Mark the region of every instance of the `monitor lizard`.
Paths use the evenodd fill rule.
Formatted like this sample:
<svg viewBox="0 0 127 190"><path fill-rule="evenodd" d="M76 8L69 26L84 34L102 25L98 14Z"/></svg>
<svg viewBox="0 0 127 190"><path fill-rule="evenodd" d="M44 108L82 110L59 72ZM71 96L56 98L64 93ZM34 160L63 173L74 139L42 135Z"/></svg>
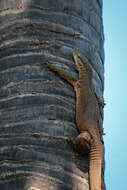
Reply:
<svg viewBox="0 0 127 190"><path fill-rule="evenodd" d="M79 53L78 51L74 50L73 53L73 57L76 68L79 74L79 79L77 80L70 76L63 70L53 65L53 63L47 61L41 62L44 64L51 70L57 73L60 77L64 79L73 86L76 93L76 122L77 128L80 133L73 141L70 137L70 140L79 152L81 153L90 151L89 156L89 174L90 190L101 190L101 174L102 170L103 152L102 147L101 136L99 128L99 122L98 122L100 114L99 109L99 107L97 99L93 90L92 81L93 74L90 66L84 62L82 57Z"/></svg>

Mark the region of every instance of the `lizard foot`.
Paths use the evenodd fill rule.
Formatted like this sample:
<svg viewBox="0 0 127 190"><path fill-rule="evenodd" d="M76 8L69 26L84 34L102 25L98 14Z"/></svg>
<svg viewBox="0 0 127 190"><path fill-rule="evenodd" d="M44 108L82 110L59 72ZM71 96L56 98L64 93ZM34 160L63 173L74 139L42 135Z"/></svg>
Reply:
<svg viewBox="0 0 127 190"><path fill-rule="evenodd" d="M91 138L91 137L88 132L83 132L79 134L75 139L70 139L72 138L68 139L68 142L73 146L74 150L75 150L82 155L87 154L88 154L90 150Z"/></svg>

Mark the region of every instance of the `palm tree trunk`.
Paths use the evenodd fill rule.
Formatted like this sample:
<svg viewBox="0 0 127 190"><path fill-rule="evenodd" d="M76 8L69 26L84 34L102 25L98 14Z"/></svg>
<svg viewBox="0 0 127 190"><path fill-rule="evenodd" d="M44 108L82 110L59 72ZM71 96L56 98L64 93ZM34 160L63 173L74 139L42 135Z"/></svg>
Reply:
<svg viewBox="0 0 127 190"><path fill-rule="evenodd" d="M77 49L84 56L84 60L90 63L93 68L94 75L93 82L94 88L96 93L99 98L103 97L104 68L103 59L104 61L102 14L102 0L97 0L93 1L87 0L41 0L0 0L0 190L48 190L52 189L57 190L72 190L89 190L88 179L88 154L84 157L73 151L72 147L68 143L66 139L69 137L76 137L78 133L75 123L75 96L74 89L67 83L54 73L50 71L40 63L43 61L48 61L52 62L58 66L63 67L68 73L76 78L78 76L73 63L72 54L72 49ZM104 118L100 118L101 123Z"/></svg>

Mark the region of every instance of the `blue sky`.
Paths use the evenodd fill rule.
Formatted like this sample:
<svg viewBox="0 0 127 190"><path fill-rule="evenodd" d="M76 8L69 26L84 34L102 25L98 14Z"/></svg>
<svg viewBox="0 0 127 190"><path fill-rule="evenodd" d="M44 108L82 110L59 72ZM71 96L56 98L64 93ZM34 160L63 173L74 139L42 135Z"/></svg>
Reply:
<svg viewBox="0 0 127 190"><path fill-rule="evenodd" d="M103 0L103 16L105 36L105 90L104 95L106 104L105 109L104 126L106 135L104 136L106 151L106 170L105 174L106 184L107 190L127 190L127 0L118 1L114 0Z"/></svg>

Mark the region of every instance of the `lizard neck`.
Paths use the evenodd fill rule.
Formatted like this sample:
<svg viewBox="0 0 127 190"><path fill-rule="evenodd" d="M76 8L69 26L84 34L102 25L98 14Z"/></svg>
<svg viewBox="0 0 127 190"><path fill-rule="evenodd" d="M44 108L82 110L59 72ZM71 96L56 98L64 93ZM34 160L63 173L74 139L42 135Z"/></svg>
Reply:
<svg viewBox="0 0 127 190"><path fill-rule="evenodd" d="M85 69L85 64L84 67L80 68L79 73L79 81L81 82L81 86L83 82L83 85L89 85L87 84L91 85L89 87L91 86L92 82L92 80L93 76L91 75L93 75L90 69L89 71L86 67Z"/></svg>

